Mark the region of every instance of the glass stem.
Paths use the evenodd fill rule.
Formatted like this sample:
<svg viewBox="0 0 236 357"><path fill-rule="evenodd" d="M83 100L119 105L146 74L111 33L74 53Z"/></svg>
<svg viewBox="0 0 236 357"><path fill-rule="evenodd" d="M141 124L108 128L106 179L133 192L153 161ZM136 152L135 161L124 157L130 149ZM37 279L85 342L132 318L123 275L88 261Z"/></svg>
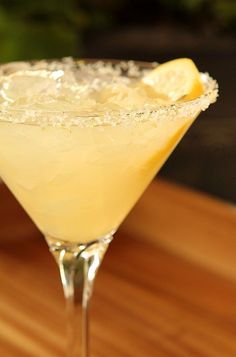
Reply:
<svg viewBox="0 0 236 357"><path fill-rule="evenodd" d="M90 243L80 244L70 243L46 237L48 243L51 251L55 258L59 267L62 284L66 301L66 305L68 325L68 336L67 357L89 357L89 304L92 293L94 280L98 269L102 261L104 255L113 236L108 236Z"/></svg>

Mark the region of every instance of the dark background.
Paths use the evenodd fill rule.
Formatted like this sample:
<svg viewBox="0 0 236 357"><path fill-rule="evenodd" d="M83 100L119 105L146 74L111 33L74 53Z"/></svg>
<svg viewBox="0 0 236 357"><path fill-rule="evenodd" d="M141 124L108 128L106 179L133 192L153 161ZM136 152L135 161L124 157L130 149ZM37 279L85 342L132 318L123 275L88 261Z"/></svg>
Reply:
<svg viewBox="0 0 236 357"><path fill-rule="evenodd" d="M218 80L220 88L220 96L216 104L200 116L161 171L161 175L173 180L183 183L230 201L236 202L236 112L235 108L236 68L236 0L230 0L117 0L35 0L0 0L0 62L67 56L131 59L162 62L176 57L192 57L201 71L207 71Z"/></svg>

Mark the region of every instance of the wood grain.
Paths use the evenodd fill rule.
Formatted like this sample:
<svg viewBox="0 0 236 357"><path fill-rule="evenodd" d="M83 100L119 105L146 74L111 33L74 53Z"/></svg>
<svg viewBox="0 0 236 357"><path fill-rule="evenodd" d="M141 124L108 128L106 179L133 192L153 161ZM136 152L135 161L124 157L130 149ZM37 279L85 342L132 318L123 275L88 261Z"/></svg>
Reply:
<svg viewBox="0 0 236 357"><path fill-rule="evenodd" d="M195 262L233 279L236 280L236 206L193 191L161 180L157 181L148 188L142 198L131 212L128 218L121 227L127 235L131 234L138 239L150 241L176 253Z"/></svg>
<svg viewBox="0 0 236 357"><path fill-rule="evenodd" d="M233 207L196 193L160 181L152 184L123 226L109 249L97 279L91 309L91 340L93 357L173 357L197 356L210 357L236 357L236 284L234 272L236 253L234 249L236 213ZM1 283L0 300L0 356L9 357L63 357L65 348L65 326L64 301L57 268L42 238L16 202L4 187L0 187L0 279Z"/></svg>

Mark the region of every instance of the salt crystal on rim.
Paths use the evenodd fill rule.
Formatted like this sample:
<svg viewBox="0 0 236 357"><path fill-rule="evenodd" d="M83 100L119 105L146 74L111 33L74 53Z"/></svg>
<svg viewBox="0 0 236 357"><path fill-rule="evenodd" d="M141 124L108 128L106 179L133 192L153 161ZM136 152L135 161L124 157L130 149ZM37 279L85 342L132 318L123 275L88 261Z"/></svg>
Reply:
<svg viewBox="0 0 236 357"><path fill-rule="evenodd" d="M126 125L148 120L156 121L161 119L170 120L197 115L199 111L204 110L215 101L218 93L217 83L207 74L201 74L202 81L205 89L203 95L191 101L171 103L149 92L145 87L140 84L140 80L148 70L155 68L156 64L147 64L130 61L110 61L74 60L70 58L64 58L60 60L52 61L17 62L0 66L0 120L18 123L27 123L36 125L69 127L75 125L82 127L88 127L100 125Z"/></svg>

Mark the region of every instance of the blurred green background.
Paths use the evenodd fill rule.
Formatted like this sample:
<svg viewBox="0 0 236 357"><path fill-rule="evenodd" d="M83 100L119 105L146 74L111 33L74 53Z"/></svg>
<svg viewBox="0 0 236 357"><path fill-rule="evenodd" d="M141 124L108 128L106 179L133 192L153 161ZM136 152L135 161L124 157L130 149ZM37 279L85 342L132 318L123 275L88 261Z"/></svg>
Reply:
<svg viewBox="0 0 236 357"><path fill-rule="evenodd" d="M236 201L236 117L234 93L236 85L235 80L236 66L236 0L138 0L134 1L122 0L20 0L0 0L0 62L68 56L98 57L163 61L178 57L191 57L202 71L208 70L220 83L220 97L216 105L212 106L194 125L161 171L161 175L184 184L197 188L231 201Z"/></svg>
<svg viewBox="0 0 236 357"><path fill-rule="evenodd" d="M219 33L235 30L236 14L236 0L154 0L138 1L133 2L124 0L86 0L82 1L74 0L43 0L39 1L25 0L0 0L0 55L1 61L57 57L68 55L77 56L86 54L86 36L92 32L110 30L120 24L124 25L145 22L156 24L161 23L173 23L173 21L178 25L182 23L194 31L201 30L203 35L208 31Z"/></svg>

